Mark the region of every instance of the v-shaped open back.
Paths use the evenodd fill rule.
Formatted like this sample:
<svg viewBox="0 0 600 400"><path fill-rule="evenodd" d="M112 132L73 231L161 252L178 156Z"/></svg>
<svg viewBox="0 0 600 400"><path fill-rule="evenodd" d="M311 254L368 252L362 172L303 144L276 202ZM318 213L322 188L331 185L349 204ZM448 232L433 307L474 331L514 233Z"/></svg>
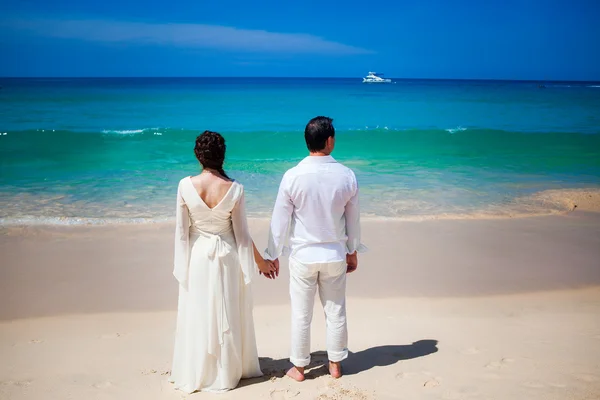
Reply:
<svg viewBox="0 0 600 400"><path fill-rule="evenodd" d="M231 222L232 211L243 193L243 186L234 181L218 204L212 208L207 205L198 192L189 177L183 179L180 183L179 191L189 216L190 220L191 231L203 231L211 233L217 233L227 231L231 229L232 220Z"/></svg>
<svg viewBox="0 0 600 400"><path fill-rule="evenodd" d="M219 207L224 201L232 191L233 185L234 187L235 182L232 182L227 191L222 198L218 201L216 205L212 207L209 206L206 201L202 197L198 191L198 190L194 184L191 175L190 177L189 175L188 180L201 202L201 203L205 205L207 209L212 210L213 210Z"/></svg>

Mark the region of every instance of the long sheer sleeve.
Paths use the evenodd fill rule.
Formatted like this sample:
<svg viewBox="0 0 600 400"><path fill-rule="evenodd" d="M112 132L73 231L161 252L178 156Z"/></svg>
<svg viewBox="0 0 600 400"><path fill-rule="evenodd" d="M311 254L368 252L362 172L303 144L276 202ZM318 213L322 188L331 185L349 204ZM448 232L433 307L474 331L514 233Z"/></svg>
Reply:
<svg viewBox="0 0 600 400"><path fill-rule="evenodd" d="M245 207L245 197L243 187L241 187L241 193L237 202L232 211L232 224L238 251L238 256L240 261L245 283L246 284L250 283L257 272L254 255L254 248L249 229L247 219Z"/></svg>
<svg viewBox="0 0 600 400"><path fill-rule="evenodd" d="M178 281L182 286L186 287L187 283L189 266L189 237L190 217L188 208L182 196L182 188L181 182L178 187L176 215L175 241L174 252L174 267L173 274Z"/></svg>

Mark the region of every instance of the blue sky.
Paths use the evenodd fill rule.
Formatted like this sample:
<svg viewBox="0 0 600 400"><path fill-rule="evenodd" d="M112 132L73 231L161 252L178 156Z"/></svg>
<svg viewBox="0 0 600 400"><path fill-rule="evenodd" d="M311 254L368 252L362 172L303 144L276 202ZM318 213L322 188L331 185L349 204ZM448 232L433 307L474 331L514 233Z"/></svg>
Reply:
<svg viewBox="0 0 600 400"><path fill-rule="evenodd" d="M569 0L413 1L259 1L237 0L205 1L105 0L96 2L76 0L0 0L0 76L287 76L358 77L371 70L380 71L391 77L414 78L580 80L600 80L600 1Z"/></svg>

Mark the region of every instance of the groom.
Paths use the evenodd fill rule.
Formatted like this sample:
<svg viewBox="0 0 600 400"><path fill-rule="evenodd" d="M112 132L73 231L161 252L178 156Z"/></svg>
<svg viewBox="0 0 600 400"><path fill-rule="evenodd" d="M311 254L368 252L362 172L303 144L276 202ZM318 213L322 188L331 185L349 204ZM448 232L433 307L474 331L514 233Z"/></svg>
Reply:
<svg viewBox="0 0 600 400"><path fill-rule="evenodd" d="M310 364L310 326L312 318L315 293L318 289L326 317L329 370L333 377L338 378L342 375L340 362L348 357L345 291L346 287L346 274L355 271L358 265L357 252L365 247L360 244L360 231L358 189L357 181L353 171L334 160L330 155L335 147L335 131L330 118L320 116L310 120L305 129L305 140L310 154L296 166L286 172L281 182L271 221L269 242L265 258L273 261L278 269L280 256L289 254L291 308L292 312L292 343L290 360L294 366L286 374L297 381L304 381L304 368ZM289 239L289 249L286 245Z"/></svg>

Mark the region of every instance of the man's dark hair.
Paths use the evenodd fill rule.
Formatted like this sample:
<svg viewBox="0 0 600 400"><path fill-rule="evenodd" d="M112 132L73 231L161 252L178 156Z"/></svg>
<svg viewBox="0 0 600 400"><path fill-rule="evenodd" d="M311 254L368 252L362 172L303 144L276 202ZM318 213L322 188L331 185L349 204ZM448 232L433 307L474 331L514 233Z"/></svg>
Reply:
<svg viewBox="0 0 600 400"><path fill-rule="evenodd" d="M315 152L323 150L325 148L327 139L335 136L335 130L332 123L334 121L330 118L322 116L318 116L309 121L305 128L305 138L308 149L311 152Z"/></svg>

